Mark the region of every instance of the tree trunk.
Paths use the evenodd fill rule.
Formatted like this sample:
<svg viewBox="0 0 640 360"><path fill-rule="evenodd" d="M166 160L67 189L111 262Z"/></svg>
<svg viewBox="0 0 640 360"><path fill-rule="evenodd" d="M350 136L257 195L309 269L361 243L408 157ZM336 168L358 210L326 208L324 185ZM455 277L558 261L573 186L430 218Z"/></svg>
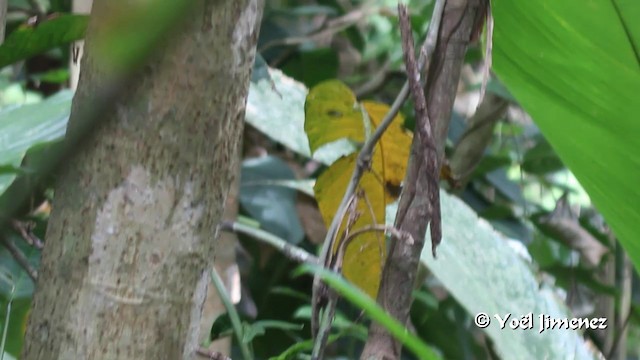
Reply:
<svg viewBox="0 0 640 360"><path fill-rule="evenodd" d="M209 281L219 223L230 183L234 175L230 170L237 159L249 81L263 5L262 0L199 0L196 5L211 15L211 26L204 26L201 15L187 21L172 34L175 38L156 52L132 85L126 89L113 109L85 147L69 161L56 186L54 207L49 223L38 284L28 325L23 359L192 359L198 344L200 316ZM102 0L94 3L94 15L89 26L78 91L74 100L69 129L81 122L78 115L97 89L109 80L94 58L93 36L102 30L97 14L112 10L125 15L131 2Z"/></svg>

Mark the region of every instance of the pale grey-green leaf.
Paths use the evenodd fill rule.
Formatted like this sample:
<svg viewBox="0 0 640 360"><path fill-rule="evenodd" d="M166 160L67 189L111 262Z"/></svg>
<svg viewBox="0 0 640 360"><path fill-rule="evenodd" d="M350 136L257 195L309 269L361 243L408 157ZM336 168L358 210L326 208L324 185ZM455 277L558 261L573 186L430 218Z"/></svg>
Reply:
<svg viewBox="0 0 640 360"><path fill-rule="evenodd" d="M527 263L509 246L506 238L498 233L484 220L478 218L477 214L459 199L441 191L443 240L438 249L437 261L432 258L429 236L421 258L423 262L472 316L478 313L483 312L491 316L491 324L485 331L492 339L499 354L505 359L515 358L522 359L593 359L594 355L588 350L578 331L561 329L547 330L539 334L538 329L539 324L537 316L542 314L557 318L571 317L566 308L555 294L553 289L540 287L534 273ZM534 330L522 330L500 329L495 314L502 316L510 312L513 319L532 312L534 317ZM397 208L395 204L388 207L387 219L392 224Z"/></svg>
<svg viewBox="0 0 640 360"><path fill-rule="evenodd" d="M285 75L277 69L268 69L271 79L265 78L251 83L248 97L245 118L248 123L267 136L291 150L306 157L311 157L308 139L304 130L304 122L305 118L304 105L308 89L301 83ZM349 140L343 139L324 146L313 155L314 159L326 165L331 164L340 157L354 152L356 148Z"/></svg>
<svg viewBox="0 0 640 360"><path fill-rule="evenodd" d="M41 143L60 139L64 136L70 111L71 101L74 94L70 91L63 91L39 103L21 106L11 106L0 111L0 166L11 165L16 167L20 165L25 154L29 148ZM0 179L0 194L5 191L15 178L16 174L1 174Z"/></svg>

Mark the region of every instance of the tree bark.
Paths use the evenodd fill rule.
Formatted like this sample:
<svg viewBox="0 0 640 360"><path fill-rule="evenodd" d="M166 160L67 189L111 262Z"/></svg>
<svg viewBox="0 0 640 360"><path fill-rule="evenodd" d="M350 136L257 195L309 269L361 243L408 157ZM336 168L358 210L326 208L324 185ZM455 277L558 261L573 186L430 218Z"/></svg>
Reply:
<svg viewBox="0 0 640 360"><path fill-rule="evenodd" d="M263 5L263 0L201 0L196 3L203 11L177 28L173 39L158 49L131 86L127 88L87 143L67 164L57 183L53 210L49 223L39 278L28 325L23 359L193 359L198 345L200 316L209 281L219 223L233 174L230 170L237 159L249 82ZM98 14L111 10L126 15L129 2L95 1L92 20L89 26L78 91L74 100L69 126L70 130L80 122L81 108L93 105L87 102L108 78L93 55L95 50L92 38L102 30Z"/></svg>

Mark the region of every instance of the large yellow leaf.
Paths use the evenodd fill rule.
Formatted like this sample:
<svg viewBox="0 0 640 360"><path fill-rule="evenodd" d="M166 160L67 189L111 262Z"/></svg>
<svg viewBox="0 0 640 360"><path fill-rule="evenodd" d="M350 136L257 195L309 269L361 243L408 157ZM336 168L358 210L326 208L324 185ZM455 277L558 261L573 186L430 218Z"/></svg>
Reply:
<svg viewBox="0 0 640 360"><path fill-rule="evenodd" d="M361 108L354 95L348 87L338 80L330 80L321 83L311 89L306 97L305 106L305 131L309 140L310 149L312 153L322 146L342 138L347 138L361 143L365 138L363 129L364 119Z"/></svg>
<svg viewBox="0 0 640 360"><path fill-rule="evenodd" d="M351 281L371 296L376 298L382 266L384 260L386 244L384 234L380 232L366 232L350 241L347 247L342 260L344 275ZM346 224L350 216L356 219L349 230L351 233L365 226L375 224L384 225L385 215L385 189L373 172L365 172L360 182L356 198L355 213L347 213L338 233L338 237L333 249L334 256L338 251L340 245L344 240ZM318 179L314 188L319 205L325 224L329 225L338 208L352 174L356 162L357 154L352 154L338 160L327 169ZM375 153L372 162L372 167L381 167L382 157Z"/></svg>
<svg viewBox="0 0 640 360"><path fill-rule="evenodd" d="M401 114L397 115L384 133L379 143L381 149L383 160L383 174L386 186L399 187L404 177L410 152L411 134L405 130L403 118ZM368 114L374 128L377 128L382 120L389 111L389 106L371 101L363 101L362 105Z"/></svg>
<svg viewBox="0 0 640 360"><path fill-rule="evenodd" d="M395 199L397 192L389 191L399 187L405 173L409 155L411 135L403 129L404 119L398 114L373 151L370 171L365 172L359 184L353 212L347 213L342 223L332 250L335 256L345 238L345 229L352 233L370 225L385 224L385 210L387 203ZM344 138L363 143L367 133L379 125L390 108L386 105L368 101L359 105L348 87L336 80L322 83L310 90L305 103L305 129L313 152L326 144ZM355 237L349 242L342 260L344 275L372 297L376 298L381 273L386 253L385 235L380 232L366 232ZM356 165L357 153L336 160L318 179L314 187L315 193L325 224L330 224L338 208ZM361 108L365 110L368 116L364 117ZM347 224L350 220L352 225L347 230Z"/></svg>

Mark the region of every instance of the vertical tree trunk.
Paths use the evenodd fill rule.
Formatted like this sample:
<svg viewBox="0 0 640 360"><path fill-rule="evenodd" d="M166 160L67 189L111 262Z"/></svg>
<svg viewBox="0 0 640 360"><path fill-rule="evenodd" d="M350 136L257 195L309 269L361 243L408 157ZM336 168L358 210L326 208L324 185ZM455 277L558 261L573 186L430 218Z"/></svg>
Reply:
<svg viewBox="0 0 640 360"><path fill-rule="evenodd" d="M54 207L49 223L39 279L27 331L23 359L193 359L198 343L200 313L209 282L218 225L226 198L243 126L244 109L263 4L262 0L199 0L196 5L202 10L197 18L190 19L174 33L175 39L155 53L134 84L127 89L88 144L70 160L56 187ZM109 80L94 59L93 34L99 33L103 24L94 16L89 27L79 86L74 102L69 127L77 126L80 109L100 85ZM125 15L129 3L101 0L94 3L94 15L116 10ZM211 25L203 24L202 11L210 12Z"/></svg>

